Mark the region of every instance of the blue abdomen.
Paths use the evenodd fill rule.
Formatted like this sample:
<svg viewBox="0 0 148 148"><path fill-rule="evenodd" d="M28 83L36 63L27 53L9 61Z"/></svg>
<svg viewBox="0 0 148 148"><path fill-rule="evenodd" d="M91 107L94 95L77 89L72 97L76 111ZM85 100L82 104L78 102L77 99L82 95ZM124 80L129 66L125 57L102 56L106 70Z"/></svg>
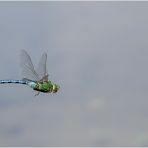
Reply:
<svg viewBox="0 0 148 148"><path fill-rule="evenodd" d="M26 84L27 85L29 83L23 80L0 80L0 84L10 83L14 83L17 84L15 83L20 84Z"/></svg>

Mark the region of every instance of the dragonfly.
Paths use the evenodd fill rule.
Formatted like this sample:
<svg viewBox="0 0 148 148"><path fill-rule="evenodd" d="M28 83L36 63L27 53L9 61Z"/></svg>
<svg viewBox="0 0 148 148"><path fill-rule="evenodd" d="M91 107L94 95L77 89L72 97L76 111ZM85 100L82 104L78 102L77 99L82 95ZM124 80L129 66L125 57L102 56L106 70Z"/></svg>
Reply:
<svg viewBox="0 0 148 148"><path fill-rule="evenodd" d="M47 53L44 52L41 57L39 63L38 68L35 70L34 66L32 62L31 58L28 53L24 50L22 50L21 53L21 63L20 63L22 70L23 78L20 80L15 80L11 79L5 80L0 80L0 84L6 84L10 83L19 84L27 85L28 86L34 90L37 91L37 95L36 93L35 96L39 95L40 92L47 93L57 93L60 88L59 85L56 84L52 82L48 79L49 73L48 75L46 63L47 63Z"/></svg>

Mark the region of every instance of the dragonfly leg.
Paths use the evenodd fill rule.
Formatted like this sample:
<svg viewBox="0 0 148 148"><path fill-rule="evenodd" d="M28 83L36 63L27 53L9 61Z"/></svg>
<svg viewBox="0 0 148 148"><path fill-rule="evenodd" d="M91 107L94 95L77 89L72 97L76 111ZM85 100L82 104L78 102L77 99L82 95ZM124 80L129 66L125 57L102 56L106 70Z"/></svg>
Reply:
<svg viewBox="0 0 148 148"><path fill-rule="evenodd" d="M40 92L38 91L36 95L35 93L35 96L39 95Z"/></svg>

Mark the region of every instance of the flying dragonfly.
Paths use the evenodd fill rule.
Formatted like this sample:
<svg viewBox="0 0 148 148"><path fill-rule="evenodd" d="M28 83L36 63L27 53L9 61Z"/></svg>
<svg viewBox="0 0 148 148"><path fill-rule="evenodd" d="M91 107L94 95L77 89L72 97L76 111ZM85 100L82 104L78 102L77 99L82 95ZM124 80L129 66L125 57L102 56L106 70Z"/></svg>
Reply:
<svg viewBox="0 0 148 148"><path fill-rule="evenodd" d="M37 94L34 96L39 95L40 92L47 93L54 93L58 92L58 91L60 87L56 84L52 83L54 82L49 81L48 76L49 76L47 70L46 64L47 60L47 54L45 53L43 53L39 62L39 64L37 70L35 70L30 56L29 55L25 50L22 50L21 53L21 63L23 78L22 80L11 80L13 79L5 80L0 80L0 84L5 84L10 83L21 84L26 85L30 87L34 90L37 91Z"/></svg>

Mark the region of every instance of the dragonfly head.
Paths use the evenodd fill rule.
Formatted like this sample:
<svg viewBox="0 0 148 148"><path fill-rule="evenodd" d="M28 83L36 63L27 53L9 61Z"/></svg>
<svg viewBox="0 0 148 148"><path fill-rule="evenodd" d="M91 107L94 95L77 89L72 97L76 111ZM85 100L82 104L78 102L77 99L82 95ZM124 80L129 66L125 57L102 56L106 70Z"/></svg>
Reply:
<svg viewBox="0 0 148 148"><path fill-rule="evenodd" d="M54 93L59 92L57 91L61 88L56 84L53 84L53 88L52 92Z"/></svg>

